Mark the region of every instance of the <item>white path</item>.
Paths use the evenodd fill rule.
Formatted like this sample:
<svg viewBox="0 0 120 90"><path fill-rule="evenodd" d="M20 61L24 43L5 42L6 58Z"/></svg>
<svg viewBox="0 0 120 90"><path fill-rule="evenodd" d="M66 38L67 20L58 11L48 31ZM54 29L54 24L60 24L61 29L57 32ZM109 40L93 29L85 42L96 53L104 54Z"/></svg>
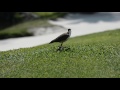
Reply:
<svg viewBox="0 0 120 90"><path fill-rule="evenodd" d="M64 29L65 27L67 32L67 28L71 28L72 30L71 38L72 37L83 35L99 32L120 28L120 12L101 12L99 13L90 15L74 14L75 15L71 14L69 15L63 19L64 18L59 19L56 21L48 21L51 23L55 25L59 25L64 27ZM23 37L21 38L13 38L4 40L0 40L0 51L12 50L15 49L22 48L31 47L44 44L49 43L52 39L56 38L56 37L66 31L62 30L61 32L48 34L40 36Z"/></svg>
<svg viewBox="0 0 120 90"><path fill-rule="evenodd" d="M66 28L71 28L72 30L72 36L70 37L73 37L87 34L99 32L110 30L120 28L120 12L116 13L109 12L105 13L104 12L102 13L101 11L101 13L90 15L85 15L81 14L83 15L76 14L74 15L72 14L68 16L64 19L60 19L57 21L51 21L49 22L55 25L60 25L65 27Z"/></svg>

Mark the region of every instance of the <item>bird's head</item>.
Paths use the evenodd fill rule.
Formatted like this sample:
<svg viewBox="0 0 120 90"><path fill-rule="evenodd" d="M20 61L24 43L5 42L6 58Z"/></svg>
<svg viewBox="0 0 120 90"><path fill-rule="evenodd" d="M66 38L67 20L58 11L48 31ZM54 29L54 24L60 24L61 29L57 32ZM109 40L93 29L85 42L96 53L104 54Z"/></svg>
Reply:
<svg viewBox="0 0 120 90"><path fill-rule="evenodd" d="M71 31L71 29L68 29L68 31Z"/></svg>
<svg viewBox="0 0 120 90"><path fill-rule="evenodd" d="M68 34L71 35L71 29L68 29Z"/></svg>

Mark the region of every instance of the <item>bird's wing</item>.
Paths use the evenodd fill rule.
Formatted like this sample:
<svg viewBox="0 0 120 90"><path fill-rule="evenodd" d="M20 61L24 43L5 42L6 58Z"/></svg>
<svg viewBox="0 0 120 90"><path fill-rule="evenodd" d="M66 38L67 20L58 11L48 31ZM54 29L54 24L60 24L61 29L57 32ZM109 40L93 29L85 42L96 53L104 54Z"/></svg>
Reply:
<svg viewBox="0 0 120 90"><path fill-rule="evenodd" d="M66 33L63 34L59 36L55 39L52 41L56 42L59 42L64 41L70 36Z"/></svg>

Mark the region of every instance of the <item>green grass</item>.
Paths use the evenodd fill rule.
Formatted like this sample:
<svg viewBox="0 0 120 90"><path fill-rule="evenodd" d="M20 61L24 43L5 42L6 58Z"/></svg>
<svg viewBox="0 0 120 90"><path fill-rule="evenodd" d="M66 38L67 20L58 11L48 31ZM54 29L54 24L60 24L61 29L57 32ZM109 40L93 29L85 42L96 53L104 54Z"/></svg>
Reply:
<svg viewBox="0 0 120 90"><path fill-rule="evenodd" d="M41 19L57 19L57 18L65 16L67 13L68 12L32 12L35 14L39 16L40 16Z"/></svg>
<svg viewBox="0 0 120 90"><path fill-rule="evenodd" d="M60 51L56 51L57 47L60 44L56 43L52 44L47 44L40 46L15 50L6 51L4 52L0 52L0 77L3 78L52 78L119 78L120 76L120 30L116 30L114 31L110 31L99 33L83 36L73 38L69 39L65 44L64 42L64 46L69 47L70 47L70 50L64 51L66 50Z"/></svg>
<svg viewBox="0 0 120 90"><path fill-rule="evenodd" d="M36 20L27 21L16 25L10 27L2 30L0 30L0 39L12 38L16 37L31 36L34 34L29 32L28 31L29 28L38 27L45 27L54 26L47 22L48 19L55 19L59 17L62 17L68 13L53 12L32 12L35 14L39 16L40 16L40 18Z"/></svg>
<svg viewBox="0 0 120 90"><path fill-rule="evenodd" d="M35 27L45 27L54 26L50 24L46 21L48 20L33 20L35 21L30 21L26 22L13 26L9 28L3 29L5 30L0 30L0 39L12 38L11 37L13 38L14 37L32 36L34 34L29 32L28 33L28 29Z"/></svg>

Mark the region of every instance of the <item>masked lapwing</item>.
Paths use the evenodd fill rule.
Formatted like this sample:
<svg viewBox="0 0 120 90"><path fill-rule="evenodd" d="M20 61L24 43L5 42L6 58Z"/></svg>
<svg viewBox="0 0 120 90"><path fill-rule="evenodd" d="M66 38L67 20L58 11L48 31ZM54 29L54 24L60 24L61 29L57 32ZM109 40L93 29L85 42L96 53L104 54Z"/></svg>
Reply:
<svg viewBox="0 0 120 90"><path fill-rule="evenodd" d="M60 49L61 49L63 44L67 39L68 41L68 39L71 35L71 29L68 29L68 32L62 34L50 42L49 44L56 42L62 43L61 44L59 48Z"/></svg>

